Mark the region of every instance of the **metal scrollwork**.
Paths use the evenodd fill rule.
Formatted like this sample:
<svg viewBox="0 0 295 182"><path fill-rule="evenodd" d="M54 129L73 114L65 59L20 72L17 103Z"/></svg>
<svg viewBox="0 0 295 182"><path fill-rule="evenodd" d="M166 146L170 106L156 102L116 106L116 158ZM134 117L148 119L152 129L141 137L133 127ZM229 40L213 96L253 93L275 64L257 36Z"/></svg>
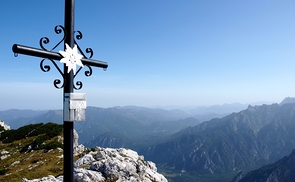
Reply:
<svg viewBox="0 0 295 182"><path fill-rule="evenodd" d="M54 29L57 35L58 34L59 34L63 32L65 33L65 29L62 25L58 25L54 27L56 28ZM64 38L65 38L65 37L64 36Z"/></svg>
<svg viewBox="0 0 295 182"><path fill-rule="evenodd" d="M64 34L62 39L51 49L50 50L51 51L53 50L61 44L65 39L66 35L65 28L63 26L59 25L57 25L54 29L55 33L57 34L61 34L63 32ZM44 50L49 51L49 50L50 49L46 49L45 46L47 44L51 41L50 40L48 37L42 37L39 42L40 47Z"/></svg>
<svg viewBox="0 0 295 182"><path fill-rule="evenodd" d="M51 62L56 68L63 78L64 78L64 75L58 66L55 62L56 61L54 61L50 59L42 59L42 61L40 63L40 69L44 72L49 72L51 68L50 65L46 64L44 64L44 61L47 60L51 61ZM55 79L53 83L55 87L59 89L62 88L63 88L65 83L63 81L63 83L60 87L59 85L61 84L61 80L59 79Z"/></svg>
<svg viewBox="0 0 295 182"><path fill-rule="evenodd" d="M76 39L79 40L81 40L83 37L83 35L81 31L78 30L73 33L77 33L75 32L79 33L76 35Z"/></svg>
<svg viewBox="0 0 295 182"><path fill-rule="evenodd" d="M80 90L83 86L83 83L81 81L77 81L74 85L74 89L76 90ZM87 70L84 72L85 76L89 77L90 76L92 75L92 68L88 65L84 65L90 70ZM74 79L78 73L79 73L82 68L83 67L80 67L74 76Z"/></svg>
<svg viewBox="0 0 295 182"><path fill-rule="evenodd" d="M74 43L76 44L79 51L83 56L83 57L88 59L92 58L93 54L94 54L92 48L86 48L85 51L87 54L91 54L88 56L86 56L80 47L75 39L74 38ZM73 32L78 34L75 36L77 40L81 40L83 37L83 36L82 32L78 30L78 31Z"/></svg>
<svg viewBox="0 0 295 182"><path fill-rule="evenodd" d="M81 81L77 81L73 86L75 90L79 90L83 87L83 83Z"/></svg>
<svg viewBox="0 0 295 182"><path fill-rule="evenodd" d="M83 57L88 59L92 58L92 57L94 53L92 49L93 48L86 48L85 51L89 56L86 56L85 54L80 47L76 40L80 40L84 37L83 36L82 32L78 30L78 31L73 32L76 34L75 37L74 42L77 46L78 49L80 53ZM83 66L88 68L89 69L84 72L85 76L89 77L90 76L92 75L92 70L91 66L87 65L85 65ZM74 85L74 89L79 90L83 87L83 83L81 81L77 81ZM74 79L75 77L78 73L79 73L82 68L83 67L80 67L77 71L75 76L74 74Z"/></svg>
<svg viewBox="0 0 295 182"><path fill-rule="evenodd" d="M47 59L43 59L40 63L40 68L43 72L47 72L50 71L51 67L48 65L43 65L45 60Z"/></svg>
<svg viewBox="0 0 295 182"><path fill-rule="evenodd" d="M65 40L66 36L66 32L64 27L60 25L57 25L54 30L55 30L56 34L61 34L63 31L64 35L62 39L62 40L59 41L56 45L57 46L55 46L50 50L53 50L57 47Z"/></svg>
<svg viewBox="0 0 295 182"><path fill-rule="evenodd" d="M56 88L59 89L63 88L65 84L63 80L63 84L60 86L57 85L61 84L61 80L59 79L55 79L53 83Z"/></svg>
<svg viewBox="0 0 295 182"><path fill-rule="evenodd" d="M50 59L42 59L40 63L40 67L43 72L49 72L51 69L50 65L44 63L45 60L49 60L56 68L64 80L62 82L61 79L56 79L53 81L53 85L57 88L59 89L64 87L65 83L64 76L64 74L56 63L56 62ZM51 51L55 49L65 40L66 36L66 32L64 27L60 25L56 25L58 26L55 26L54 30L56 34L62 34L63 32L63 37L52 49L48 49L45 47L49 44L50 40L48 37L43 37L39 40L39 44L42 49L47 51ZM77 43L77 41L82 39L84 37L83 36L82 32L78 30L78 31L73 32L77 35L74 36L74 42L77 46L78 49L80 53L84 58L88 59L92 58L93 54L94 54L92 48L85 48L85 54ZM80 81L74 81L73 86L74 89L79 90L83 87L83 83ZM89 77L90 76L92 75L92 70L91 66L87 65L83 65L89 69L84 72L85 76ZM76 72L75 76L74 74L74 80L76 76L80 71L81 71L82 67L80 67ZM88 56L85 55L86 52Z"/></svg>
<svg viewBox="0 0 295 182"><path fill-rule="evenodd" d="M88 71L84 71L86 72L84 73L86 77L87 76L88 77L92 75L92 69L89 65L85 65L87 66L89 70Z"/></svg>
<svg viewBox="0 0 295 182"><path fill-rule="evenodd" d="M93 54L93 52L92 48L86 48L86 53L90 53L90 57L89 55L88 59L92 58Z"/></svg>
<svg viewBox="0 0 295 182"><path fill-rule="evenodd" d="M63 73L59 67L54 60L48 59L42 59L40 63L40 67L43 72L49 72L51 68L50 65L44 63L45 60L49 60L55 67L64 79L64 75ZM63 33L63 38L51 49L49 50L51 51L55 49L65 40L66 34L64 26L58 25L56 26L55 26L54 30L56 34L60 34ZM50 40L48 37L42 37L39 42L40 47L44 50L49 51L45 46L47 44L49 44ZM63 78L63 83L60 79L56 79L53 81L53 85L57 88L60 89L64 87L65 83Z"/></svg>
<svg viewBox="0 0 295 182"><path fill-rule="evenodd" d="M50 41L48 37L42 37L39 42L41 48L44 50L48 51L44 46L43 44L48 44Z"/></svg>
<svg viewBox="0 0 295 182"><path fill-rule="evenodd" d="M88 65L84 65L90 70L87 70L84 72L85 76L89 77L90 76L92 75L92 68ZM82 68L81 66L76 73L76 75L74 75L74 79L75 77L78 73L79 73Z"/></svg>

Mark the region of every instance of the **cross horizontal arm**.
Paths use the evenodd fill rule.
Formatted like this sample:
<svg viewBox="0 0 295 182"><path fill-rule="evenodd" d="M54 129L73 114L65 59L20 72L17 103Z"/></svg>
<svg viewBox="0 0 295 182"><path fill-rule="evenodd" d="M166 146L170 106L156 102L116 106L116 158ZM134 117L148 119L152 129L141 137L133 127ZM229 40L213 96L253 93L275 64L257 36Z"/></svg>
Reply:
<svg viewBox="0 0 295 182"><path fill-rule="evenodd" d="M59 60L63 58L64 57L60 54L56 52L53 52L40 49L27 46L20 45L18 44L14 44L12 48L13 52L16 53L39 57L41 58L45 58L55 60ZM106 68L108 67L108 63L107 62L99 61L91 59L82 58L81 60L84 65L94 66L97 67Z"/></svg>

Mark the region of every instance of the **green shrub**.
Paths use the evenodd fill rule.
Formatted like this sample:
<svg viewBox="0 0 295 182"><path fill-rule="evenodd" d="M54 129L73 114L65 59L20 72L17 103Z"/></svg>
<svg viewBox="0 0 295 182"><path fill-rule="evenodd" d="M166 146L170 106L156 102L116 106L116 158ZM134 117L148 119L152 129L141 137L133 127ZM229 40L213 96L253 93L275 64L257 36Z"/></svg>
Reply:
<svg viewBox="0 0 295 182"><path fill-rule="evenodd" d="M4 131L5 131L3 126L0 126L0 133ZM0 121L1 123L1 119Z"/></svg>
<svg viewBox="0 0 295 182"><path fill-rule="evenodd" d="M0 140L4 143L10 143L16 140L24 139L25 138L31 136L38 136L36 139L36 143L41 144L45 141L49 139L59 135L62 131L63 129L63 125L61 125L54 123L48 123L46 124L40 123L38 124L32 124L21 127L16 130L7 130L0 134ZM38 135L44 135L45 133L46 137L42 136L39 137Z"/></svg>
<svg viewBox="0 0 295 182"><path fill-rule="evenodd" d="M49 143L44 146L40 147L40 149L50 150L51 149L62 148L63 150L63 144L59 142L55 141L53 141Z"/></svg>
<svg viewBox="0 0 295 182"><path fill-rule="evenodd" d="M17 136L18 137L15 130L8 130L6 131L2 133L1 132L1 136L0 138L3 143L10 143L16 140Z"/></svg>
<svg viewBox="0 0 295 182"><path fill-rule="evenodd" d="M36 136L38 135L47 133L47 135L51 138L52 138L59 135L62 131L63 127L63 125L55 124L57 123L50 123L52 122L44 124L42 127L40 127L33 132L32 132L31 136Z"/></svg>
<svg viewBox="0 0 295 182"><path fill-rule="evenodd" d="M0 175L4 175L5 173L9 171L9 169L7 168L3 168L5 169L0 169Z"/></svg>
<svg viewBox="0 0 295 182"><path fill-rule="evenodd" d="M51 138L47 135L40 135L34 140L34 144L35 142L38 146L42 146L40 145L47 140L48 140Z"/></svg>

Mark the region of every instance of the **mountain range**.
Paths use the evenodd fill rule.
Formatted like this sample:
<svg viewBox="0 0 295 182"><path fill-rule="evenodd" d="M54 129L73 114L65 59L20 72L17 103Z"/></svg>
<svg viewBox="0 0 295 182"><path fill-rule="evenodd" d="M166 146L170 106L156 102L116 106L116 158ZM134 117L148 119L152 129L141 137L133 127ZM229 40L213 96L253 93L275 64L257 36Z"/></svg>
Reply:
<svg viewBox="0 0 295 182"><path fill-rule="evenodd" d="M153 109L133 106L117 107L108 108L88 107L86 111L87 118L85 122L79 122L75 123L75 128L78 132L80 136L80 143L86 143L96 139L100 135L105 136L108 132L110 133L127 137L126 140L132 138L138 139L141 138L146 138L146 135L168 132L176 132L188 126L193 126L207 120L218 117L221 117L227 114L227 112L235 111L239 108L246 107L242 104L225 104L220 106L204 107L199 107L193 110L195 111L171 110L167 110L155 108ZM29 124L41 122L54 122L62 124L62 110L37 111L29 110L22 110L13 109L5 111L0 111L0 118L13 129ZM224 111L224 113L220 111L220 109Z"/></svg>
<svg viewBox="0 0 295 182"><path fill-rule="evenodd" d="M184 119L188 117L192 117L198 119L200 122L209 120L213 118L222 117L227 115L233 112L237 112L241 110L246 109L248 105L246 104L235 103L231 104L215 105L209 107L205 106L200 106L192 108L176 109L170 109L148 108L133 106L126 106L122 107L118 106L109 108L99 108L102 109L109 110L116 109L121 110L121 112L127 111L134 110L142 113L155 115L154 114L162 115L166 120L170 118L174 120L177 119ZM57 123L62 123L62 110L30 110L8 109L10 110L0 111L0 119L3 120L13 128L16 129L19 127L23 126L32 122L38 122L39 120L50 121L48 120L59 122ZM88 108L86 111L88 112Z"/></svg>
<svg viewBox="0 0 295 182"><path fill-rule="evenodd" d="M75 123L75 127L80 137L80 142L89 147L99 146L104 147L123 147L133 149L144 155L147 160L151 160L157 164L159 171L164 173L169 181L217 181L230 181L242 171L246 173L252 170L277 161L284 156L289 155L295 147L295 105L292 98L286 98L282 103L278 104L255 106L249 106L243 110L236 111L223 117L211 118L206 121L200 120L190 113L186 111L174 110L152 109L134 106L106 108L88 107L86 112L87 118L86 122L79 122ZM48 112L25 119L16 119L8 121L30 123L55 121L62 124L61 111L48 111ZM219 112L218 116L222 116Z"/></svg>

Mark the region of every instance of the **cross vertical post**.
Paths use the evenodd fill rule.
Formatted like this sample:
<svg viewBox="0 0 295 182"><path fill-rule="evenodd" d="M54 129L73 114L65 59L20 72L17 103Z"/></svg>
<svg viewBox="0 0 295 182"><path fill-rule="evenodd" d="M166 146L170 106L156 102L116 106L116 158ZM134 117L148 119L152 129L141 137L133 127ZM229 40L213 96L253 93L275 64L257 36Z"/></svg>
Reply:
<svg viewBox="0 0 295 182"><path fill-rule="evenodd" d="M69 105L64 103L66 102L65 101L66 97L69 97L69 93L73 93L73 70L71 70L68 74L67 69L67 67L64 63L64 84L65 82L63 96L64 101L63 104L63 108L64 132L63 130L64 138L64 181L66 182L70 182L74 181L73 176L73 133L74 125L73 121L70 121L69 110ZM70 46L72 49L74 46L74 12L75 4L74 0L65 0L65 4L64 25L66 33L65 41L64 42ZM66 47L63 48L66 49Z"/></svg>

